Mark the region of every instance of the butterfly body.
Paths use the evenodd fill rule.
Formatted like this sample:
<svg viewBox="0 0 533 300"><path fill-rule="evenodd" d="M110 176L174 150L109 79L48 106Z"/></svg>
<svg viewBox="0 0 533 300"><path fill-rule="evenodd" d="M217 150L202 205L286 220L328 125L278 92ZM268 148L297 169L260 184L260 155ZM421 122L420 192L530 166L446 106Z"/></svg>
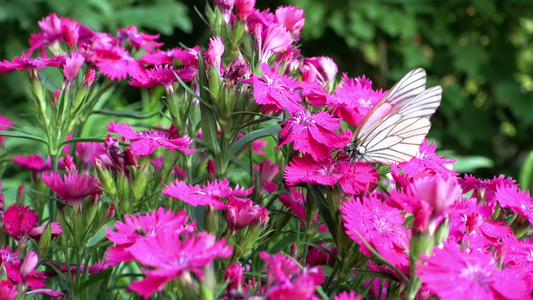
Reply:
<svg viewBox="0 0 533 300"><path fill-rule="evenodd" d="M361 122L353 136L351 142L343 148L352 162L362 161L389 165L394 162L406 162L416 155L431 126L429 119L441 103L442 88L438 86L426 89L426 74L423 69L418 68L409 72L396 84L386 94L369 112Z"/></svg>

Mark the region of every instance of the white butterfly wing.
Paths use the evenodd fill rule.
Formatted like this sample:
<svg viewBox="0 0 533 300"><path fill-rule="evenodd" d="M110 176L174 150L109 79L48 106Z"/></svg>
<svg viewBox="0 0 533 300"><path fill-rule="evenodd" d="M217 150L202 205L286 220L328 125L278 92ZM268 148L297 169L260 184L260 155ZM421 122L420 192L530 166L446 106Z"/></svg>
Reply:
<svg viewBox="0 0 533 300"><path fill-rule="evenodd" d="M368 131L372 126L381 120L385 116L392 114L396 111L408 101L423 92L426 86L426 71L420 67L409 72L387 92L387 94L372 108L359 125L352 139L354 143L360 133Z"/></svg>
<svg viewBox="0 0 533 300"><path fill-rule="evenodd" d="M442 88L438 86L425 90L426 74L423 69L415 69L406 74L376 105L362 121L352 139L356 153L357 159L373 163L388 164L407 161L416 155L431 126L429 119L440 105L442 93Z"/></svg>

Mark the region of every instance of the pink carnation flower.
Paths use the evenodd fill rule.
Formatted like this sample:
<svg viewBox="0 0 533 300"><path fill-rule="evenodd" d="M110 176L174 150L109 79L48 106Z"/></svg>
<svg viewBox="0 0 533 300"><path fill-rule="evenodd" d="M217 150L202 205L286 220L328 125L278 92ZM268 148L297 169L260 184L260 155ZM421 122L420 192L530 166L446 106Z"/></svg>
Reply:
<svg viewBox="0 0 533 300"><path fill-rule="evenodd" d="M68 56L66 55L57 55L51 58L28 58L27 56L23 55L13 58L12 62L6 61L0 62L0 73L8 73L16 69L20 70L24 70L29 69L30 71L43 70L47 66L56 67L60 67L64 65L65 61Z"/></svg>
<svg viewBox="0 0 533 300"><path fill-rule="evenodd" d="M372 90L372 82L365 77L365 76L354 79L349 78L344 74L340 85L336 89L335 94L336 98L332 99L330 105L335 109L332 111L345 121L353 125L358 126L362 120L372 108L385 94L385 92L381 90Z"/></svg>
<svg viewBox="0 0 533 300"><path fill-rule="evenodd" d="M143 58L143 62L150 65L162 65L166 64L173 65L176 63L175 60L181 61L184 67L196 66L198 58L192 51L184 50L178 47L173 49L165 50L158 50L154 53L142 53ZM198 50L196 47L192 49Z"/></svg>
<svg viewBox="0 0 533 300"><path fill-rule="evenodd" d="M338 71L338 68L334 61L329 57L323 57L316 57L304 58L301 65L300 64L299 69L302 74L302 80L308 83L318 83L319 85L327 87L335 82L335 78Z"/></svg>
<svg viewBox="0 0 533 300"><path fill-rule="evenodd" d="M492 210L478 202L474 197L469 199L462 199L456 202L452 209L450 216L450 229L448 240L460 243L463 247L467 247L471 249L487 249L496 246L500 244L500 239L510 234L511 230L510 226L503 224L503 222L489 221L492 214Z"/></svg>
<svg viewBox="0 0 533 300"><path fill-rule="evenodd" d="M134 281L130 284L129 288L147 299L153 295L156 291L161 291L166 283L174 279L187 275L191 272L195 273L202 281L204 277L203 269L208 265L216 258L229 258L232 254L232 246L227 246L225 240L216 241L216 237L206 232L201 232L196 235L189 235L181 236L168 231L164 231L149 239L143 239L130 246L129 250L132 256L141 264L155 269L140 269L148 276L141 281Z"/></svg>
<svg viewBox="0 0 533 300"><path fill-rule="evenodd" d="M13 162L24 168L29 170L35 173L40 173L47 170L51 170L51 160L49 156L45 162L44 157L34 154L30 154L26 156L22 155L15 155L13 158Z"/></svg>
<svg viewBox="0 0 533 300"><path fill-rule="evenodd" d="M19 240L23 239L37 224L38 218L34 210L29 209L29 207L24 205L12 204L4 213L4 223L5 227L4 231L16 239Z"/></svg>
<svg viewBox="0 0 533 300"><path fill-rule="evenodd" d="M12 283L9 279L4 279L0 280L0 294L3 298L1 299L6 300L14 300L18 294L17 287L16 285Z"/></svg>
<svg viewBox="0 0 533 300"><path fill-rule="evenodd" d="M264 251L258 255L268 264L266 285L265 288L265 295L266 299L312 299L318 285L321 285L324 281L325 277L322 269L318 267L300 269L296 263L286 256L280 253L275 255L269 255Z"/></svg>
<svg viewBox="0 0 533 300"><path fill-rule="evenodd" d="M222 60L222 56L224 52L225 47L223 42L221 38L217 36L210 38L207 52L205 61L206 65L206 68L212 68L218 72L219 72L221 76L224 75L220 72L223 72Z"/></svg>
<svg viewBox="0 0 533 300"><path fill-rule="evenodd" d="M139 73L137 77L133 77L129 82L130 85L140 87L150 88L159 85L163 85L168 94L174 94L174 90L173 83L177 80L176 75L179 76L182 81L187 82L192 80L196 72L194 68L185 68L174 70L172 66L166 65L164 66L155 66L154 68L145 70L143 73Z"/></svg>
<svg viewBox="0 0 533 300"><path fill-rule="evenodd" d="M258 57L260 63L267 63L269 58L274 54L281 52L286 49L290 47L294 40L290 33L284 25L280 24L271 24L263 28L263 26L256 26L253 30L253 34L257 41L259 52Z"/></svg>
<svg viewBox="0 0 533 300"><path fill-rule="evenodd" d="M300 31L303 27L305 23L304 14L304 10L293 7L289 5L284 7L282 6L278 7L275 12L275 22L284 25L286 29L292 33L293 37L298 38L300 34Z"/></svg>
<svg viewBox="0 0 533 300"><path fill-rule="evenodd" d="M342 205L340 209L343 215L344 225L346 229L346 233L361 246L361 250L365 255L372 256L372 253L363 243L359 235L382 256L393 265L397 267L404 267L409 264L407 254L405 250L408 249L409 243L406 229L402 224L405 218L401 210L392 207L382 202L374 193L368 197L358 198L355 200L349 200Z"/></svg>
<svg viewBox="0 0 533 300"><path fill-rule="evenodd" d="M291 113L295 113L303 109L300 103L301 99L300 94L295 90L299 88L299 85L295 79L284 75L280 75L276 67L272 69L269 68L268 64L264 63L261 66L264 76L262 77L253 76L254 99L258 104L267 105L275 105L277 109L281 110L286 109Z"/></svg>
<svg viewBox="0 0 533 300"><path fill-rule="evenodd" d="M450 213L452 204L461 197L462 191L455 177L446 177L438 175L428 176L415 180L402 191L392 191L391 196L388 200L391 205L404 209L406 212L414 214L413 229L419 232L427 232L429 229L429 234L433 234L442 220Z"/></svg>
<svg viewBox="0 0 533 300"><path fill-rule="evenodd" d="M533 277L533 239L529 238L530 239L518 240L513 234L509 234L502 238L503 246L504 244L506 249L503 262L511 267L520 268L528 272Z"/></svg>
<svg viewBox="0 0 533 300"><path fill-rule="evenodd" d="M128 140L132 142L130 146L131 149L135 155L151 155L154 150L160 147L164 147L170 150L178 150L186 154L191 154L196 150L187 148L192 144L192 140L187 136L180 138L174 126L171 126L169 132L148 130L139 132L134 131L132 127L126 123L124 124L112 122L105 128L110 132L118 133Z"/></svg>
<svg viewBox="0 0 533 300"><path fill-rule="evenodd" d="M302 194L295 188L289 187L289 193L281 194L279 197L280 202L287 208L291 209L292 213L302 220L306 220L305 212L305 208L306 196ZM326 225L322 224L317 226L318 232L328 232L328 229ZM319 214L317 213L315 218L311 221L316 224ZM302 222L301 227L305 226Z"/></svg>
<svg viewBox="0 0 533 300"><path fill-rule="evenodd" d="M269 219L268 210L260 205L255 205L250 199L243 199L232 197L227 200L225 207L225 213L228 229L232 234L239 231L250 225L265 226Z"/></svg>
<svg viewBox="0 0 533 300"><path fill-rule="evenodd" d="M433 142L430 145L428 140L426 139L421 145L416 156L409 161L398 164L398 166L404 171L403 173L409 178L413 178L422 173L427 174L439 174L449 176L457 176L457 172L456 172L447 168L457 161L444 158L440 155L435 154L436 147Z"/></svg>
<svg viewBox="0 0 533 300"><path fill-rule="evenodd" d="M121 262L126 262L134 259L129 250L132 245L142 240L153 238L161 232L165 231L169 231L177 235L193 233L196 229L196 225L195 221L187 225L188 217L187 213L183 210L174 213L169 209L167 212L162 206L157 209L145 215L124 215L124 222L118 221L115 224L116 231L106 227L107 238L117 246L110 247L106 254L106 258L111 264L115 265Z"/></svg>
<svg viewBox="0 0 533 300"><path fill-rule="evenodd" d="M130 40L134 47L137 51L141 48L145 49L149 53L156 52L150 47L159 47L164 44L159 42L154 41L159 38L159 34L154 35L150 35L142 32L139 33L137 29L134 25L130 25L127 29L120 28L117 33L117 37L121 40Z"/></svg>
<svg viewBox="0 0 533 300"><path fill-rule="evenodd" d="M236 263L232 263L226 270L223 279L226 281L228 281L228 285L226 289L227 293L229 293L233 290L238 290L238 289L243 287L244 283L244 279L243 268L241 264L237 262Z"/></svg>
<svg viewBox="0 0 533 300"><path fill-rule="evenodd" d="M356 296L354 291L353 290L349 293L345 291L335 296L333 300L361 300L361 295L358 295Z"/></svg>
<svg viewBox="0 0 533 300"><path fill-rule="evenodd" d="M101 193L100 182L94 177L83 173L73 172L64 175L64 181L61 177L61 175L52 171L50 171L43 174L42 179L45 184L53 191L56 193L59 198L75 206L80 206L85 197L90 196L96 197L97 195Z"/></svg>
<svg viewBox="0 0 533 300"><path fill-rule="evenodd" d="M41 56L46 58L45 46L52 48L56 48L60 42L65 42L69 47L73 47L78 41L81 27L77 21L63 17L59 18L56 13L53 13L38 22L42 32L35 34L31 34L31 38L29 42L30 48L23 53L27 56L31 56L34 51L38 48L40 48Z"/></svg>
<svg viewBox="0 0 533 300"><path fill-rule="evenodd" d="M65 63L63 69L64 77L67 82L72 82L77 76L82 66L85 61L84 57L79 53L77 52L72 52L70 56L65 59Z"/></svg>
<svg viewBox="0 0 533 300"><path fill-rule="evenodd" d="M143 68L140 61L135 59L123 48L118 45L116 45L110 48L96 48L95 51L97 63L96 64L102 72L112 80L118 79L119 81L127 77L128 75L132 77L139 77L143 70Z"/></svg>
<svg viewBox="0 0 533 300"><path fill-rule="evenodd" d="M321 161L325 159L331 158L332 149L340 148L344 145L342 141L334 131L342 127L338 119L330 115L326 112L322 111L312 115L310 112L304 109L297 112L282 125L282 129L279 134L280 136L280 144L275 148L278 149L283 145L294 142L293 148L301 152L308 153L312 156L315 161Z"/></svg>
<svg viewBox="0 0 533 300"><path fill-rule="evenodd" d="M7 117L0 115L0 131L2 131L7 130L10 126L14 125L14 122L10 121ZM2 145L5 140L5 138L4 136L0 136L0 146Z"/></svg>
<svg viewBox="0 0 533 300"><path fill-rule="evenodd" d="M174 198L179 199L194 206L203 205L212 205L217 209L221 209L225 207L225 205L222 199L232 197L251 195L253 187L246 190L238 185L233 190L229 185L229 180L224 179L220 182L216 180L200 187L200 185L193 186L188 184L184 181L177 180L173 183L171 183L164 187L162 194Z"/></svg>
<svg viewBox="0 0 533 300"><path fill-rule="evenodd" d="M510 185L514 185L515 181L511 178L505 178L505 175L496 176L492 179L480 179L476 178L472 175L465 175L464 179L460 180L460 184L464 189L464 193L474 190L477 199L490 207L494 208L497 200L495 196L498 187Z"/></svg>
<svg viewBox="0 0 533 300"><path fill-rule="evenodd" d="M502 186L497 186L496 193L495 197L502 208L510 208L514 212L519 214L527 218L530 223L533 224L533 200L530 196L529 191L522 190L514 185L506 185Z"/></svg>
<svg viewBox="0 0 533 300"><path fill-rule="evenodd" d="M521 272L517 269L498 269L496 262L490 254L477 251L463 251L456 243L444 243L444 247L434 247L433 254L429 257L422 253L421 257L422 261L416 263L415 273L419 276L424 286L444 300L451 299L457 300L466 299L529 299L531 291L530 279L525 272Z"/></svg>
<svg viewBox="0 0 533 300"><path fill-rule="evenodd" d="M302 182L323 184L324 185L335 185L338 181L345 193L357 195L362 194L367 194L376 188L379 180L379 176L375 168L369 164L363 163L358 163L352 164L349 160L341 161L335 161L331 158L325 160L321 162L314 161L310 155L305 155L301 157L295 156L290 164L285 167L285 179L288 185L294 185Z"/></svg>
<svg viewBox="0 0 533 300"><path fill-rule="evenodd" d="M23 266L24 261L19 258L19 252L13 253L10 249L8 245L6 248L2 247L0 249L0 265L4 269L6 274L8 278L16 282L26 284L34 289L44 287L45 285L45 276L43 272L36 271L30 264L29 266L30 260Z"/></svg>

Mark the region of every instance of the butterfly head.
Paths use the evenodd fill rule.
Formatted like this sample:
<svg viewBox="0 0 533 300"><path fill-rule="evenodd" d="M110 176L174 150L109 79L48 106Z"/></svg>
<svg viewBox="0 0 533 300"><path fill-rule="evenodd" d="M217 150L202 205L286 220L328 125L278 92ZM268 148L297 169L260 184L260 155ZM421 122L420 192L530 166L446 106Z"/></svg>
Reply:
<svg viewBox="0 0 533 300"><path fill-rule="evenodd" d="M363 159L365 150L360 148L362 147L356 142L354 142L346 145L344 148L345 153L350 157L350 162L354 163Z"/></svg>

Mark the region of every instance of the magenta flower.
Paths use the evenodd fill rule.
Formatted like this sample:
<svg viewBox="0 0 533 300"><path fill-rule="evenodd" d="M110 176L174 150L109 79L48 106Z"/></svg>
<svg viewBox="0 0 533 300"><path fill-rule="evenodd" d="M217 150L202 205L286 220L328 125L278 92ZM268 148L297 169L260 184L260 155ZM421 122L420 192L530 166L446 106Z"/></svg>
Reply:
<svg viewBox="0 0 533 300"><path fill-rule="evenodd" d="M30 44L30 48L24 52L24 55L29 56L38 48L40 48L41 56L46 58L45 46L52 48L56 48L60 42L65 42L69 47L73 47L78 42L80 25L75 20L71 20L63 17L59 18L56 13L53 13L38 22L42 32L35 34L31 34Z"/></svg>
<svg viewBox="0 0 533 300"><path fill-rule="evenodd" d="M286 207L292 210L295 216L302 220L306 220L305 211L305 205L306 199L305 195L301 194L296 188L289 187L289 193L281 194L279 197L280 202ZM317 226L318 232L328 232L327 226L323 224ZM319 215L317 212L317 217L313 218L312 222L315 224ZM303 227L303 224L300 225Z"/></svg>
<svg viewBox="0 0 533 300"><path fill-rule="evenodd" d="M64 76L67 82L72 82L77 76L82 66L85 61L84 57L79 53L77 52L73 52L70 56L65 59L64 70Z"/></svg>
<svg viewBox="0 0 533 300"><path fill-rule="evenodd" d="M404 267L409 264L406 250L409 244L407 230L402 224L405 218L401 210L392 207L381 201L374 193L368 197L358 198L355 200L349 200L342 205L340 209L343 215L344 225L349 236L360 245L362 253L372 257L372 252L366 247L359 235L382 256L393 265L397 267Z"/></svg>
<svg viewBox="0 0 533 300"><path fill-rule="evenodd" d="M433 142L430 145L428 140L426 139L421 145L416 156L409 161L398 164L398 165L404 172L408 178L413 178L422 173L427 174L439 174L447 176L457 176L458 173L448 168L457 160L452 160L444 158L440 155L435 154L436 147Z"/></svg>
<svg viewBox="0 0 533 300"><path fill-rule="evenodd" d="M302 182L323 184L324 185L335 185L338 181L345 193L356 195L363 194L367 194L376 188L379 180L379 175L374 167L369 164L363 163L358 163L352 164L349 160L341 161L334 161L332 157L321 162L314 161L310 155L305 155L301 157L296 156L285 169L285 179L288 185L294 185Z"/></svg>
<svg viewBox="0 0 533 300"><path fill-rule="evenodd" d="M286 110L292 113L296 113L304 108L300 105L301 97L299 93L295 90L299 88L299 85L295 79L284 75L280 75L276 67L270 70L267 63L262 63L261 68L264 74L264 77L253 77L254 99L258 104L267 105L275 105L279 110L288 109Z"/></svg>
<svg viewBox="0 0 533 300"><path fill-rule="evenodd" d="M154 68L145 70L143 73L138 74L138 77L132 78L129 82L130 85L140 87L150 88L159 85L163 85L168 94L174 94L173 82L177 81L176 75L179 76L182 81L186 82L191 81L194 77L196 70L192 68L185 68L174 70L172 66L167 65L161 66L155 66Z"/></svg>
<svg viewBox="0 0 533 300"><path fill-rule="evenodd" d="M214 5L218 8L219 8L222 18L225 24L229 23L232 16L232 9L234 5L235 0L214 0Z"/></svg>
<svg viewBox="0 0 533 300"><path fill-rule="evenodd" d="M316 57L304 58L302 63L299 67L299 69L302 74L302 80L308 83L317 83L322 86L326 86L327 87L335 82L335 77L338 71L337 65L335 63L332 58L321 56L323 57Z"/></svg>
<svg viewBox="0 0 533 300"><path fill-rule="evenodd" d="M402 191L395 191L391 192L391 196L388 200L391 205L404 209L406 212L414 214L413 229L419 232L426 233L429 229L429 234L433 234L442 220L447 216L452 209L452 204L461 197L462 191L456 178L454 177L447 177L437 175L423 177L414 181Z"/></svg>
<svg viewBox="0 0 533 300"><path fill-rule="evenodd" d="M105 128L110 132L118 133L131 142L130 148L135 155L151 155L154 150L160 147L164 147L170 150L178 150L186 154L191 154L196 150L187 148L192 144L192 140L187 135L180 139L178 132L172 124L169 131L170 132L148 130L139 132L134 131L132 127L126 123L122 124L111 121L109 125Z"/></svg>
<svg viewBox="0 0 533 300"><path fill-rule="evenodd" d="M465 175L464 179L460 180L460 184L464 189L464 193L474 190L477 199L490 207L495 207L497 201L496 196L497 187L501 187L515 184L515 181L511 178L505 178L505 175L496 176L492 179L478 179L471 175Z"/></svg>
<svg viewBox="0 0 533 300"><path fill-rule="evenodd" d="M225 210L225 215L228 229L232 234L239 231L250 225L257 225L261 227L264 227L268 221L269 217L267 209L259 205L255 205L251 200L232 197L226 201Z"/></svg>
<svg viewBox="0 0 533 300"><path fill-rule="evenodd" d="M335 296L333 300L361 300L361 295L358 295L356 296L353 290L349 293L345 291Z"/></svg>
<svg viewBox="0 0 533 300"><path fill-rule="evenodd" d="M18 240L22 240L37 224L38 218L34 210L29 209L29 207L24 205L12 204L4 213L4 221L5 227L4 231L13 237Z"/></svg>
<svg viewBox="0 0 533 300"><path fill-rule="evenodd" d="M301 152L308 153L312 156L315 161L321 161L325 159L331 158L332 149L335 149L344 146L343 142L334 131L342 127L338 119L332 116L324 110L312 115L309 111L304 109L297 112L282 125L282 129L279 134L280 136L280 144L275 148L278 149L283 145L294 142L293 148Z"/></svg>
<svg viewBox="0 0 533 300"><path fill-rule="evenodd" d="M14 124L14 122L10 121L7 117L0 115L0 131L4 131L8 129L8 127L13 126ZM5 139L5 136L0 136L0 146L4 143Z"/></svg>
<svg viewBox="0 0 533 300"><path fill-rule="evenodd" d="M254 32L256 35L255 31L257 30L261 31L264 27L268 27L269 26L273 23L275 19L275 15L274 14L269 12L269 9L262 11L258 9L253 9L253 11L248 15L246 20L246 24L250 32Z"/></svg>
<svg viewBox="0 0 533 300"><path fill-rule="evenodd" d="M97 56L97 62L96 64L102 72L112 80L118 79L119 81L127 77L128 75L134 78L139 77L143 70L143 68L140 61L135 59L124 49L117 45L109 49L101 48L94 49Z"/></svg>
<svg viewBox="0 0 533 300"><path fill-rule="evenodd" d="M246 20L248 16L252 14L254 12L254 8L256 1L254 0L236 0L235 3L236 9L234 14L242 20Z"/></svg>
<svg viewBox="0 0 533 300"><path fill-rule="evenodd" d="M205 62L206 64L206 68L212 68L218 72L223 72L222 60L222 56L224 52L224 44L222 40L217 36L210 38ZM219 74L222 75L224 74Z"/></svg>
<svg viewBox="0 0 533 300"><path fill-rule="evenodd" d="M138 51L141 48L145 49L148 53L152 53L156 52L150 47L159 47L164 44L159 42L154 41L159 38L159 34L154 35L150 35L142 32L140 34L137 29L134 25L130 25L127 29L120 28L117 33L117 37L121 40L128 40L132 43L134 48Z"/></svg>
<svg viewBox="0 0 533 300"><path fill-rule="evenodd" d="M503 222L489 221L493 211L488 207L481 204L474 198L462 199L456 202L450 215L450 229L448 240L460 243L463 247L467 247L471 249L487 249L499 245L502 238L510 234L511 230L510 226L503 224Z"/></svg>
<svg viewBox="0 0 533 300"><path fill-rule="evenodd" d="M197 46L189 50L184 50L179 47L168 50L163 51L158 49L156 53L142 53L144 63L151 65L161 65L165 64L174 65L176 60L181 61L185 68L192 66L197 66L198 60L196 53L200 48Z"/></svg>
<svg viewBox="0 0 533 300"><path fill-rule="evenodd" d="M85 85L87 86L87 89L91 86L96 76L96 73L94 69L89 69L84 77L82 82L82 86Z"/></svg>
<svg viewBox="0 0 533 300"><path fill-rule="evenodd" d="M255 0L235 0L235 15L241 19L242 20L246 20L250 14L251 15L254 12Z"/></svg>
<svg viewBox="0 0 533 300"><path fill-rule="evenodd" d="M513 234L509 234L502 238L503 245L505 245L506 251L504 258L504 263L508 264L512 268L520 268L530 273L530 275L533 274L533 239L529 238L530 239L518 240Z"/></svg>
<svg viewBox="0 0 533 300"><path fill-rule="evenodd" d="M424 254L421 255L422 262L417 262L415 272L420 278L425 287L444 300L452 299L529 299L531 291L530 282L526 272L521 272L517 269L498 269L496 262L490 254L476 251L463 251L456 243L445 243L442 248L434 247L433 254L429 257Z"/></svg>
<svg viewBox="0 0 533 300"><path fill-rule="evenodd" d="M353 125L358 126L362 120L371 109L385 94L385 92L381 90L372 90L372 82L364 76L353 79L348 78L346 75L343 75L341 83L336 89L335 94L336 98L334 98L330 104L333 108L333 112L343 119L345 121Z"/></svg>
<svg viewBox="0 0 533 300"><path fill-rule="evenodd" d="M259 54L258 58L260 63L267 63L269 58L276 53L281 52L287 48L289 48L294 40L290 33L284 25L280 24L271 24L263 28L263 26L256 26L253 30L253 34L257 41L257 46L259 50Z"/></svg>
<svg viewBox="0 0 533 300"><path fill-rule="evenodd" d="M502 208L510 208L514 212L519 214L527 218L530 223L533 224L533 200L530 196L529 191L522 190L514 185L504 185L497 187L495 196L498 202Z"/></svg>
<svg viewBox="0 0 533 300"><path fill-rule="evenodd" d="M134 281L130 284L129 288L147 299L157 291L161 291L166 283L176 278L182 277L190 272L195 273L202 281L204 277L203 268L210 264L216 258L229 258L232 254L232 246L227 246L224 239L217 242L216 237L206 232L201 232L196 235L188 235L182 236L168 231L164 231L159 233L151 239L144 239L137 242L129 247L129 251L138 262L145 265L156 269L140 269L148 276L141 281Z"/></svg>
<svg viewBox="0 0 533 300"><path fill-rule="evenodd" d="M321 285L324 281L324 274L322 269L318 267L300 269L296 263L286 256L280 253L273 255L269 255L264 251L258 255L268 264L265 292L266 299L281 299L285 300L294 299L312 299L316 286Z"/></svg>
<svg viewBox="0 0 533 300"><path fill-rule="evenodd" d="M279 174L280 169L278 165L265 158L259 165L252 166L258 171L259 177L258 175L256 194L262 197L265 191L269 193L273 193L277 188L277 184L273 182L274 178Z"/></svg>
<svg viewBox="0 0 533 300"><path fill-rule="evenodd" d="M300 31L303 27L305 23L304 14L304 10L293 7L289 5L284 7L282 6L278 7L275 12L275 22L284 25L286 29L292 33L293 37L298 38L300 34Z"/></svg>
<svg viewBox="0 0 533 300"><path fill-rule="evenodd" d="M31 171L34 173L40 173L47 170L51 170L51 161L49 156L46 161L41 156L34 154L30 154L26 156L22 155L15 155L12 160L15 163L22 167Z"/></svg>
<svg viewBox="0 0 533 300"><path fill-rule="evenodd" d="M9 246L5 248L3 247L0 248L0 268L4 270L8 278L16 282L24 284L34 289L44 287L45 285L45 276L43 272L36 271L34 268L29 270L30 265L28 265L30 261L27 262L22 271L21 269L24 261L19 258L19 253L12 253ZM24 275L24 279L20 274Z"/></svg>
<svg viewBox="0 0 533 300"><path fill-rule="evenodd" d="M16 285L12 283L9 279L3 279L1 280L0 281L0 295L2 295L2 300L14 300L18 294L17 287Z"/></svg>
<svg viewBox="0 0 533 300"><path fill-rule="evenodd" d="M56 193L59 198L75 206L80 206L85 197L90 196L95 197L101 193L100 182L94 177L83 173L73 172L64 175L64 179L61 178L61 175L50 170L49 172L43 173L42 180L50 189Z"/></svg>
<svg viewBox="0 0 533 300"><path fill-rule="evenodd" d="M196 225L195 221L187 225L188 217L187 213L183 210L174 213L169 209L166 213L164 207L159 207L158 209L144 215L124 215L125 222L117 221L115 225L116 232L109 228L106 228L107 238L117 246L110 247L106 254L107 261L114 265L123 262L130 261L134 259L129 250L131 246L141 240L153 238L161 232L169 231L177 235L193 233L196 229Z"/></svg>
<svg viewBox="0 0 533 300"><path fill-rule="evenodd" d="M4 61L0 63L0 73L8 73L16 69L20 70L24 70L28 69L31 71L39 70L43 70L46 66L57 67L62 67L65 63L67 55L57 55L51 58L28 58L24 54L20 56L13 58L12 62Z"/></svg>
<svg viewBox="0 0 533 300"><path fill-rule="evenodd" d="M228 281L228 285L226 289L227 293L228 293L232 290L237 290L243 286L244 284L244 279L243 268L241 264L237 262L230 265L226 270L223 279L226 281Z"/></svg>
<svg viewBox="0 0 533 300"><path fill-rule="evenodd" d="M209 182L201 187L198 185L195 186L189 185L184 181L177 180L173 183L170 183L163 188L162 194L177 199L179 199L194 206L203 205L212 205L217 209L221 209L225 207L225 203L221 199L226 198L249 195L253 192L253 187L245 190L237 185L233 190L229 185L229 180L223 179L220 183L217 179L213 182Z"/></svg>
<svg viewBox="0 0 533 300"><path fill-rule="evenodd" d="M32 229L31 230L28 234L30 237L35 239L39 241L41 236L46 228L47 224L44 225L38 226L37 226ZM62 233L61 223L57 222L52 222L51 224L50 222L51 234L52 238L59 237Z"/></svg>

